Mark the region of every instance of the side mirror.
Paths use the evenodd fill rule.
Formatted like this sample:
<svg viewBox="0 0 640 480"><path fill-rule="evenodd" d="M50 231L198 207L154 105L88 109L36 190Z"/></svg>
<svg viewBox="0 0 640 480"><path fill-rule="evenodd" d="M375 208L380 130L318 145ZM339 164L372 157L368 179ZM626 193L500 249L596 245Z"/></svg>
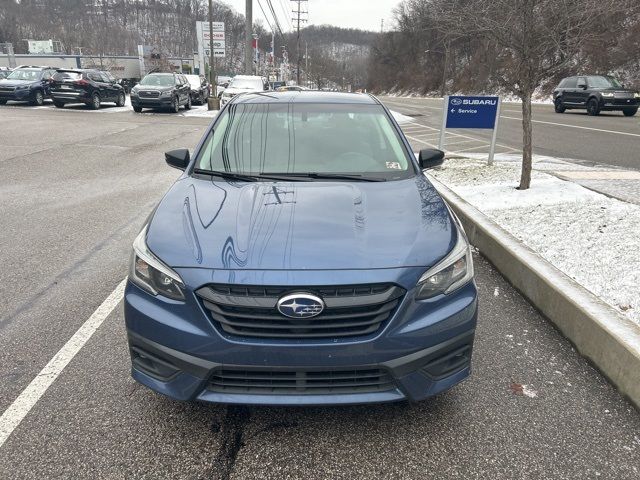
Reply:
<svg viewBox="0 0 640 480"><path fill-rule="evenodd" d="M577 88L583 89L581 90L585 90L587 89L587 85L585 84L581 84L577 86L579 87Z"/></svg>
<svg viewBox="0 0 640 480"><path fill-rule="evenodd" d="M438 149L424 149L419 152L419 158L418 158L421 169L428 169L436 167L442 165L444 161L444 152Z"/></svg>
<svg viewBox="0 0 640 480"><path fill-rule="evenodd" d="M188 149L177 149L165 153L165 159L167 164L172 167L184 171L189 164L190 160L190 154Z"/></svg>

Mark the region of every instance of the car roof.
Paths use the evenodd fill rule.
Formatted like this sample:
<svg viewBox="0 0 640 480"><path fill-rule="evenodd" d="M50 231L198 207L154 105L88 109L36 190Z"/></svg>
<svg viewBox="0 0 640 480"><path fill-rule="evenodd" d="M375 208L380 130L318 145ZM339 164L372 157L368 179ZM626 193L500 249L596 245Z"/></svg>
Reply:
<svg viewBox="0 0 640 480"><path fill-rule="evenodd" d="M321 103L344 104L362 104L375 105L379 103L375 97L367 94L317 91L283 91L279 92L267 91L269 92L252 93L248 93L234 97L233 103Z"/></svg>

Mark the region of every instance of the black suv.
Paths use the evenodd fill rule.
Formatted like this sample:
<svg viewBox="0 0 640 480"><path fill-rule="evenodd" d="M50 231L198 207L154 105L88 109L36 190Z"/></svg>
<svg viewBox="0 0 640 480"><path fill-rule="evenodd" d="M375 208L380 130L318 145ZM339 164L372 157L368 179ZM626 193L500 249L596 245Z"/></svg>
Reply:
<svg viewBox="0 0 640 480"><path fill-rule="evenodd" d="M574 76L563 79L553 93L553 97L556 113L562 113L567 109L586 109L589 115L597 115L602 111L622 111L625 116L634 116L637 112L640 105L640 93L631 89L626 88L618 82L615 78L607 76Z"/></svg>
<svg viewBox="0 0 640 480"><path fill-rule="evenodd" d="M123 88L110 73L93 69L58 69L54 75L51 87L51 95L55 106L60 108L69 103L83 103L95 110L99 109L103 102L115 102L117 106L121 107L125 105L125 93Z"/></svg>
<svg viewBox="0 0 640 480"><path fill-rule="evenodd" d="M29 66L20 66L12 71L6 78L0 80L0 105L4 104L8 101L26 101L33 105L42 105L45 99L50 97L50 90L51 78L56 69L53 67Z"/></svg>
<svg viewBox="0 0 640 480"><path fill-rule="evenodd" d="M171 111L177 113L182 105L188 110L191 108L191 87L184 75L172 73L153 73L147 75L132 89L130 94L132 106L134 111L139 113L144 108L162 109L167 108Z"/></svg>

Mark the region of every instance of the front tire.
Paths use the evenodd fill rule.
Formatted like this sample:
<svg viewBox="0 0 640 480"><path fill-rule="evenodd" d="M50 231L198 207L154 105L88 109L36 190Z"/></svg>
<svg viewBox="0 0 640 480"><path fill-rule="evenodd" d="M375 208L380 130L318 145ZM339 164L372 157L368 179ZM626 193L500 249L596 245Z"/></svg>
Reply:
<svg viewBox="0 0 640 480"><path fill-rule="evenodd" d="M566 107L563 106L562 101L560 97L559 97L555 99L554 104L554 108L555 112L560 114L565 112L566 111Z"/></svg>
<svg viewBox="0 0 640 480"><path fill-rule="evenodd" d="M98 110L100 107L101 103L100 96L96 93L94 93L92 97L92 100L89 106L92 110Z"/></svg>
<svg viewBox="0 0 640 480"><path fill-rule="evenodd" d="M8 102L7 101L6 99L0 99L0 105L4 105Z"/></svg>
<svg viewBox="0 0 640 480"><path fill-rule="evenodd" d="M638 108L630 108L626 109L623 109L623 112L624 116L629 117L635 116L638 111Z"/></svg>
<svg viewBox="0 0 640 480"><path fill-rule="evenodd" d="M126 100L125 95L123 92L120 92L118 96L118 101L117 99L116 105L119 107L124 107L125 105Z"/></svg>
<svg viewBox="0 0 640 480"><path fill-rule="evenodd" d="M180 107L178 98L177 97L173 97L172 102L170 107L170 111L173 113L178 113L179 111L179 107Z"/></svg>
<svg viewBox="0 0 640 480"><path fill-rule="evenodd" d="M591 116L595 116L599 115L600 111L600 105L599 101L595 98L591 98L587 103L587 114Z"/></svg>
<svg viewBox="0 0 640 480"><path fill-rule="evenodd" d="M42 91L38 90L33 94L33 98L30 102L31 105L36 106L42 106L44 103L44 95Z"/></svg>
<svg viewBox="0 0 640 480"><path fill-rule="evenodd" d="M65 105L64 102L54 101L54 106L57 108L64 108Z"/></svg>
<svg viewBox="0 0 640 480"><path fill-rule="evenodd" d="M133 108L134 112L139 113L143 112L142 111L142 107L138 106L133 106Z"/></svg>

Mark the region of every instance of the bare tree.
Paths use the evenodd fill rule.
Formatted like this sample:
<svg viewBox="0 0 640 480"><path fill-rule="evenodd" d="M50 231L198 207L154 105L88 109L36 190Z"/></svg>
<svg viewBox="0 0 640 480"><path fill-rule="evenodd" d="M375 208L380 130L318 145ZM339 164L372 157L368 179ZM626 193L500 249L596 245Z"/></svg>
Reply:
<svg viewBox="0 0 640 480"><path fill-rule="evenodd" d="M568 65L580 51L584 44L594 42L608 31L608 25L613 24L612 19L621 22L638 9L638 0L466 0L449 2L432 2L443 31L460 33L487 38L496 45L498 67L494 74L502 87L518 96L522 100L523 158L519 189L529 189L531 181L532 159L532 94L548 78Z"/></svg>

